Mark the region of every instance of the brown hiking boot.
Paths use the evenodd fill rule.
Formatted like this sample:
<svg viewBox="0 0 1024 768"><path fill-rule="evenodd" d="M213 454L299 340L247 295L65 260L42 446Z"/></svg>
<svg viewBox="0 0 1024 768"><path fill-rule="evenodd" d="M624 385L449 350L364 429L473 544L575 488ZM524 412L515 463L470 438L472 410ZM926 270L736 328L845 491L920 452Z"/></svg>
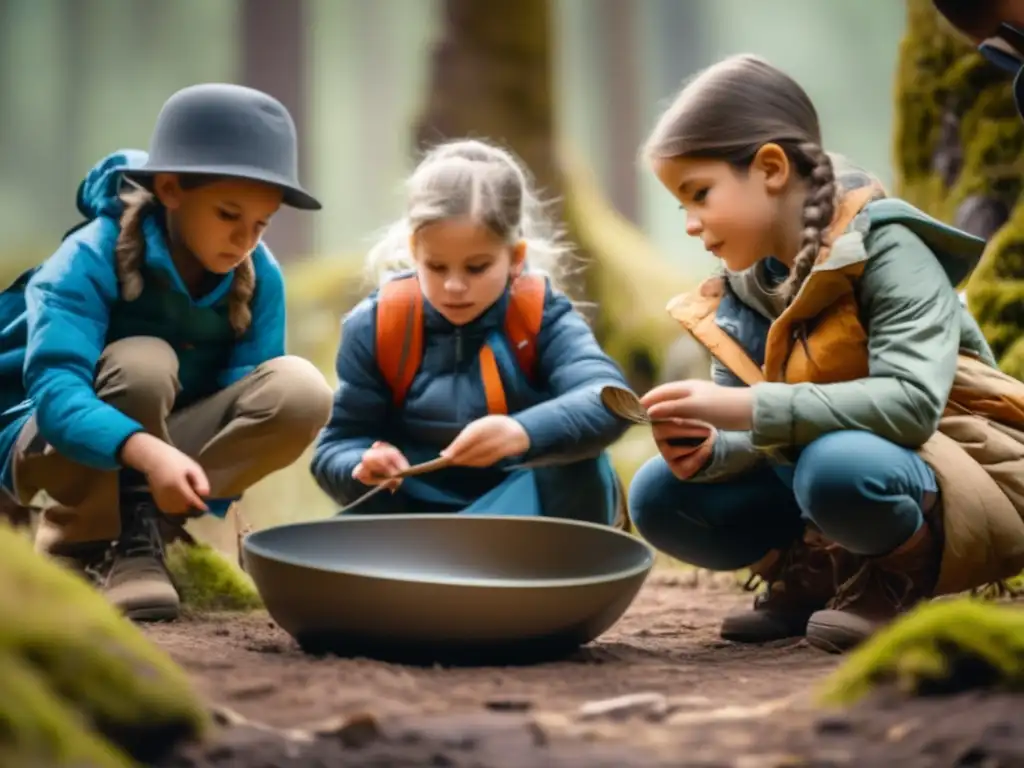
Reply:
<svg viewBox="0 0 1024 768"><path fill-rule="evenodd" d="M751 567L751 572L766 583L766 590L755 599L753 609L729 615L723 621L720 632L722 638L733 642L758 643L804 636L808 621L813 614L826 606L847 572L852 572L849 556L840 548L827 540L814 529L808 528L803 537L784 551L774 551Z"/></svg>
<svg viewBox="0 0 1024 768"><path fill-rule="evenodd" d="M807 629L807 640L813 646L836 654L851 649L872 635L878 628L924 599L931 597L937 580L941 556L941 546L928 523L924 523L913 536L892 552L881 557L863 558L861 567L841 586L825 610L818 611L810 618Z"/></svg>
<svg viewBox="0 0 1024 768"><path fill-rule="evenodd" d="M132 501L122 499L122 529L120 537L109 550L110 562L101 588L109 602L122 611L126 617L135 621L151 621L172 620L178 617L180 610L180 599L164 563L164 552L158 524L158 513L151 501Z"/></svg>

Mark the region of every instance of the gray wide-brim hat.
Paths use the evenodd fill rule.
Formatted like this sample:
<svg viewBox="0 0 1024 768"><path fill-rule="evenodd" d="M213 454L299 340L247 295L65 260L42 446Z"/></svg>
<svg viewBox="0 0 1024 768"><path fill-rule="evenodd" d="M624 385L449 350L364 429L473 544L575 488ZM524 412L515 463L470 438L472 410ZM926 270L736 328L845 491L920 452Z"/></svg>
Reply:
<svg viewBox="0 0 1024 768"><path fill-rule="evenodd" d="M258 90L231 84L209 83L187 87L170 96L160 112L151 138L148 161L142 166L124 173L127 178L148 188L155 173L201 174L259 181L283 189L283 204L302 210L319 210L323 206L299 184L297 131L291 115L280 101Z"/></svg>

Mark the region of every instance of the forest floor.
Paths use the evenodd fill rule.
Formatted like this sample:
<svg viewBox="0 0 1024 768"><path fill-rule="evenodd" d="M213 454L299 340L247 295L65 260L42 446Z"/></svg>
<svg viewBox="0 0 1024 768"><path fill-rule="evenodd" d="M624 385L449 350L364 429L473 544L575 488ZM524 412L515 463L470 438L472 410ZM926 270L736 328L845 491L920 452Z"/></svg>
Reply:
<svg viewBox="0 0 1024 768"><path fill-rule="evenodd" d="M198 617L145 627L145 633L182 664L214 708L223 727L211 744L190 747L159 764L161 768L244 766L253 768L447 766L495 768L670 766L766 768L789 766L1024 766L1024 696L975 693L937 699L902 700L884 694L846 710L824 710L813 701L816 685L842 660L793 640L757 647L727 643L718 638L718 625L725 613L750 603L751 595L721 581L702 581L695 572L656 569L626 615L602 637L563 661L520 667L454 668L401 666L367 660L308 656L263 613Z"/></svg>

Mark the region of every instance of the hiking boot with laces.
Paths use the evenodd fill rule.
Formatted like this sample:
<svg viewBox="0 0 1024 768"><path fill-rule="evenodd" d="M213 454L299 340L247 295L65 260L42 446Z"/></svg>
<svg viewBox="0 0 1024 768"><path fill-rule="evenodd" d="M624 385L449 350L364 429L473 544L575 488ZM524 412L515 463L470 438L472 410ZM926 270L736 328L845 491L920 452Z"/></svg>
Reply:
<svg viewBox="0 0 1024 768"><path fill-rule="evenodd" d="M840 587L826 609L816 612L808 621L807 640L812 646L838 654L853 648L869 637L880 627L924 599L931 598L938 576L942 548L927 522L908 540L894 551L881 557L863 558L861 566Z"/></svg>
<svg viewBox="0 0 1024 768"><path fill-rule="evenodd" d="M122 533L109 550L109 562L102 588L109 602L134 621L151 621L172 620L178 617L180 610L180 599L164 563L164 551L158 524L159 513L147 495L140 498L122 497Z"/></svg>
<svg viewBox="0 0 1024 768"><path fill-rule="evenodd" d="M772 552L758 563L751 567L751 571L765 583L766 590L755 598L753 609L729 615L723 621L720 632L722 638L733 642L759 643L804 636L808 621L815 612L824 608L850 567L848 554L810 528L786 550Z"/></svg>

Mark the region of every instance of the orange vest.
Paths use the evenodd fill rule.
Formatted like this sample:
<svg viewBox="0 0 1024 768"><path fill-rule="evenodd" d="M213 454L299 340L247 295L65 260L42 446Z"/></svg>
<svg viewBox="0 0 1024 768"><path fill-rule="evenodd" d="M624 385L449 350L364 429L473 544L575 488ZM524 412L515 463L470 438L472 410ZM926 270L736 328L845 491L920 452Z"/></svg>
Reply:
<svg viewBox="0 0 1024 768"><path fill-rule="evenodd" d="M855 293L856 280L863 274L864 264L858 263L845 267L811 271L794 302L771 324L768 334L763 368L757 366L738 343L716 324L715 314L726 289L724 277L713 277L706 281L692 294L677 297L668 306L669 313L710 350L712 354L748 385L764 381L793 383L810 382L822 384L848 381L868 376L867 335L859 319ZM829 257L831 240L846 229L876 191L876 187L862 187L847 194L841 203L815 263L822 264Z"/></svg>

